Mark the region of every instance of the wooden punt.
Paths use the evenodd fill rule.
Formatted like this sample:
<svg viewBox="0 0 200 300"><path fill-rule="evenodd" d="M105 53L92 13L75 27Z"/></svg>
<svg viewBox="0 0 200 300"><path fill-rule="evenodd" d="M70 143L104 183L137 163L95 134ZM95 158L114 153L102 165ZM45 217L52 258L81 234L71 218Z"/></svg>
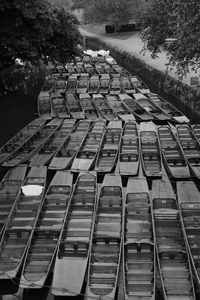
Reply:
<svg viewBox="0 0 200 300"><path fill-rule="evenodd" d="M171 121L175 122L176 123L188 123L189 121L189 120L183 113L170 103L168 102L160 96L156 94L152 93L149 93L145 95L154 103L158 106L166 113L171 117Z"/></svg>
<svg viewBox="0 0 200 300"><path fill-rule="evenodd" d="M51 103L50 92L46 91L41 91L38 97L37 104L37 108L39 117L41 118L48 119L46 120L51 119Z"/></svg>
<svg viewBox="0 0 200 300"><path fill-rule="evenodd" d="M131 78L130 78L133 85L138 92L144 94L148 94L150 93L150 89L147 86L141 79L136 76L131 76Z"/></svg>
<svg viewBox="0 0 200 300"><path fill-rule="evenodd" d="M51 159L57 151L62 146L66 139L69 134L73 128L75 121L72 119L68 120L64 120L62 124L57 131L56 131L47 139L43 145L39 150L39 151L34 154L29 161L29 166L40 166L48 164Z"/></svg>
<svg viewBox="0 0 200 300"><path fill-rule="evenodd" d="M101 146L101 148L99 152L96 160L95 171L98 172L102 173L111 172L115 166L117 160L121 138L122 130L122 122L119 120L115 121L110 121L106 129Z"/></svg>
<svg viewBox="0 0 200 300"><path fill-rule="evenodd" d="M25 162L29 160L39 149L45 142L58 128L61 125L62 121L61 119L54 119L48 123L43 127L40 129L29 139L19 148L4 161L3 166L7 166L12 167Z"/></svg>
<svg viewBox="0 0 200 300"><path fill-rule="evenodd" d="M110 95L119 95L121 92L121 85L120 78L114 77L110 84Z"/></svg>
<svg viewBox="0 0 200 300"><path fill-rule="evenodd" d="M106 99L103 95L99 94L92 94L93 102L98 112L101 117L102 118L107 120L108 121L115 120L117 119L117 115L114 113L112 109L109 105Z"/></svg>
<svg viewBox="0 0 200 300"><path fill-rule="evenodd" d="M160 275L164 299L167 300L175 299L196 300L195 296L190 262L181 224L178 207L174 193L169 181L165 176L164 180L155 180L152 184L152 203L155 235L157 254L158 267Z"/></svg>
<svg viewBox="0 0 200 300"><path fill-rule="evenodd" d="M136 91L129 77L124 77L124 75L121 79L121 83L122 93L131 94L137 93L136 92Z"/></svg>
<svg viewBox="0 0 200 300"><path fill-rule="evenodd" d="M86 72L86 71L82 62L77 62L75 66L76 68L76 72L77 70L78 75L83 76L89 74L87 73Z"/></svg>
<svg viewBox="0 0 200 300"><path fill-rule="evenodd" d="M69 111L71 115L74 119L84 119L85 117L85 116L79 101L76 95L72 93L66 93L65 98L66 106L67 106Z"/></svg>
<svg viewBox="0 0 200 300"><path fill-rule="evenodd" d="M58 296L75 296L80 294L83 284L86 272L92 240L96 205L97 185L96 180L96 176L88 173L81 173L76 182L71 199L69 208L60 237L58 250L55 263L52 286L52 294Z"/></svg>
<svg viewBox="0 0 200 300"><path fill-rule="evenodd" d="M67 80L66 93L76 93L77 85L78 80L76 75L70 75Z"/></svg>
<svg viewBox="0 0 200 300"><path fill-rule="evenodd" d="M135 118L133 114L120 100L117 95L112 95L108 94L107 96L106 94L106 99L109 105L112 109L113 111L118 117L120 119L123 121L135 121Z"/></svg>
<svg viewBox="0 0 200 300"><path fill-rule="evenodd" d="M105 66L106 64L106 60L105 56L99 56L98 59L98 64L102 66Z"/></svg>
<svg viewBox="0 0 200 300"><path fill-rule="evenodd" d="M181 125L177 125L176 130L177 128L177 134L181 145L188 163L191 171L192 175L198 178L200 178L200 145L196 137L191 130L188 125L184 124L179 124Z"/></svg>
<svg viewBox="0 0 200 300"><path fill-rule="evenodd" d="M0 238L2 234L8 218L17 197L21 190L21 186L22 186L24 180L27 167L26 165L22 165L17 167L9 169L1 181L0 186Z"/></svg>
<svg viewBox="0 0 200 300"><path fill-rule="evenodd" d="M63 144L60 148L55 154L49 165L49 169L57 170L61 170L66 169L71 166L71 164L86 134L88 130L90 125L90 121L88 120L81 120L73 129L66 139Z"/></svg>
<svg viewBox="0 0 200 300"><path fill-rule="evenodd" d="M123 129L120 147L119 154L118 163L119 167L119 171L121 175L129 175L136 176L138 173L140 162L140 145L138 127L136 123L135 122L127 121L129 122L125 122Z"/></svg>
<svg viewBox="0 0 200 300"><path fill-rule="evenodd" d="M127 94L119 94L118 96L121 101L127 108L128 109L132 112L137 120L142 121L140 120L146 121L154 119L154 117L141 106L135 101L134 101L132 97Z"/></svg>
<svg viewBox="0 0 200 300"><path fill-rule="evenodd" d="M191 260L191 264L194 277L198 290L200 287L200 267L199 269L200 261L200 233L199 235L200 229L200 194L194 182L190 181L181 181L177 183L177 194L179 206L181 217L182 224L187 245L189 254Z"/></svg>
<svg viewBox="0 0 200 300"><path fill-rule="evenodd" d="M87 74L82 74L84 75L81 75L77 83L77 88L76 90L77 94L86 93L87 93L89 81L89 74L85 75Z"/></svg>
<svg viewBox="0 0 200 300"><path fill-rule="evenodd" d="M31 238L25 258L20 283L20 288L28 288L39 289L43 287L53 264L58 244L60 234L67 209L69 204L73 181L73 177L72 174L64 171L58 171L53 178L45 195L37 221L33 232Z"/></svg>
<svg viewBox="0 0 200 300"><path fill-rule="evenodd" d="M66 77L64 75L60 75L60 76L57 80L55 86L55 90L61 94L65 94L67 85Z"/></svg>
<svg viewBox="0 0 200 300"><path fill-rule="evenodd" d="M113 77L114 78L115 77L119 78L120 76L120 75L115 69L114 70L112 66L107 64L107 65L104 66L104 73L110 74L112 78Z"/></svg>
<svg viewBox="0 0 200 300"><path fill-rule="evenodd" d="M140 93L135 93L134 95L133 93L133 98L147 111L151 113L151 115L156 119L154 120L165 121L169 121L171 119L169 115L164 112L161 108L152 102L144 95Z"/></svg>
<svg viewBox="0 0 200 300"><path fill-rule="evenodd" d="M117 175L106 174L101 187L99 196L93 235L92 246L89 262L88 271L88 278L84 300L95 299L107 300L106 299L114 300L115 298L118 280L121 254L121 250L123 238L123 223L124 217L123 194L121 177Z"/></svg>
<svg viewBox="0 0 200 300"><path fill-rule="evenodd" d="M68 75L68 71L66 69L64 65L57 65L57 67L56 67L61 76L63 76L63 78Z"/></svg>
<svg viewBox="0 0 200 300"><path fill-rule="evenodd" d="M99 94L108 94L110 89L110 75L108 74L102 74L100 79L99 86Z"/></svg>
<svg viewBox="0 0 200 300"><path fill-rule="evenodd" d="M67 76L71 77L72 76L77 76L77 70L74 63L72 61L71 63L67 63L65 67L67 71Z"/></svg>
<svg viewBox="0 0 200 300"><path fill-rule="evenodd" d="M51 93L51 109L52 107L51 115L52 117L63 118L70 118L69 110L68 109L65 103L64 98L60 93L56 91L56 92Z"/></svg>
<svg viewBox="0 0 200 300"><path fill-rule="evenodd" d="M0 163L2 163L6 160L12 155L24 144L35 135L36 135L39 130L43 127L46 121L44 119L38 118L31 122L22 129L15 135L4 144L0 149Z"/></svg>
<svg viewBox="0 0 200 300"><path fill-rule="evenodd" d="M88 87L88 93L91 94L97 94L99 89L99 76L97 75L92 75L90 78L89 84Z"/></svg>
<svg viewBox="0 0 200 300"><path fill-rule="evenodd" d="M99 118L99 115L96 108L95 108L94 104L90 95L86 93L82 94L79 94L79 98L80 104L84 113L86 118L91 120L95 120Z"/></svg>
<svg viewBox="0 0 200 300"><path fill-rule="evenodd" d="M192 128L194 135L195 133L195 136L200 143L200 124L194 124L193 126L192 124Z"/></svg>
<svg viewBox="0 0 200 300"><path fill-rule="evenodd" d="M99 120L94 121L94 122L91 127L84 139L75 157L70 170L79 172L80 171L88 171L93 167L100 148L103 136L106 128L106 124L105 120L97 119Z"/></svg>
<svg viewBox="0 0 200 300"><path fill-rule="evenodd" d="M83 55L82 60L83 63L85 64L90 63L90 56L88 55Z"/></svg>
<svg viewBox="0 0 200 300"><path fill-rule="evenodd" d="M19 194L17 198L13 207L0 242L0 280L5 279L14 279L17 275L22 265L32 231L34 228L40 209L42 199L44 194L44 190L46 182L46 178L47 168L43 166L41 167L35 167L31 168L23 184L22 190ZM29 191L26 190L26 195L23 189L27 188Z"/></svg>
<svg viewBox="0 0 200 300"><path fill-rule="evenodd" d="M188 178L190 177L190 173L189 168L184 155L182 148L181 148L178 140L177 139L170 126L166 125L163 125L158 127L158 135L160 142L163 157L163 161L167 170L171 177L179 179L184 178Z"/></svg>
<svg viewBox="0 0 200 300"><path fill-rule="evenodd" d="M99 58L98 56L91 56L90 59L90 64L94 65L97 64L98 64Z"/></svg>
<svg viewBox="0 0 200 300"><path fill-rule="evenodd" d="M104 72L104 68L103 65L97 64L95 66L95 70L98 75L100 75Z"/></svg>
<svg viewBox="0 0 200 300"><path fill-rule="evenodd" d="M94 66L89 63L84 63L84 67L86 71L86 73L89 73L90 75L91 76L97 74L97 73Z"/></svg>
<svg viewBox="0 0 200 300"><path fill-rule="evenodd" d="M128 180L125 199L125 211L124 234L123 261L123 280L124 284L125 300L133 299L148 300L155 300L156 270L156 257L154 239L152 221L152 217L151 206L149 196L149 191L146 179L143 177L138 177L136 178L129 178Z"/></svg>
<svg viewBox="0 0 200 300"><path fill-rule="evenodd" d="M145 173L147 177L162 177L162 160L160 148L157 134L156 129L153 123L151 122L142 122L141 124L140 122L140 127L139 132L140 130L141 151L141 161L144 173Z"/></svg>
<svg viewBox="0 0 200 300"><path fill-rule="evenodd" d="M52 64L53 65L49 65L48 67L48 71L51 77L56 79L57 81L57 79L60 75L60 73L56 67L56 66Z"/></svg>

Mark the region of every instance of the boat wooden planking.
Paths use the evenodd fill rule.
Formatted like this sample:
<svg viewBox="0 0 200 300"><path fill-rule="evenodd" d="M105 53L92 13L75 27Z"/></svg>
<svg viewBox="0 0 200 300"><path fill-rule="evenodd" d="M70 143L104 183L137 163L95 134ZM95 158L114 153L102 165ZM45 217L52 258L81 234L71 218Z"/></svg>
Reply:
<svg viewBox="0 0 200 300"><path fill-rule="evenodd" d="M97 94L99 89L99 76L97 75L92 75L90 78L88 88L88 93L91 94Z"/></svg>
<svg viewBox="0 0 200 300"><path fill-rule="evenodd" d="M125 299L132 299L151 300L155 299L156 273L156 254L153 230L151 205L149 195L149 191L146 179L143 176L139 175L139 177L133 178L129 177L125 197L125 210L124 233L123 260L123 276Z"/></svg>
<svg viewBox="0 0 200 300"><path fill-rule="evenodd" d="M136 91L129 77L124 77L124 75L121 79L121 81L122 93L129 94L135 94L136 92Z"/></svg>
<svg viewBox="0 0 200 300"><path fill-rule="evenodd" d="M75 93L77 88L77 81L78 83L77 75L70 75L67 80L66 91L66 93Z"/></svg>
<svg viewBox="0 0 200 300"><path fill-rule="evenodd" d="M65 98L66 106L67 106L69 111L71 115L74 119L84 119L85 117L85 115L83 111L79 101L76 95L72 93L66 93Z"/></svg>
<svg viewBox="0 0 200 300"><path fill-rule="evenodd" d="M167 177L163 180L155 180L152 184L152 205L153 211L154 229L156 241L157 255L158 267L161 279L161 283L164 297L165 300L172 299L179 299L196 300L195 296L190 262L184 237L179 214L179 211L175 195L171 185Z"/></svg>
<svg viewBox="0 0 200 300"><path fill-rule="evenodd" d="M58 128L61 125L62 121L61 119L53 119L43 127L37 131L35 135L34 135L29 139L16 151L10 156L8 158L3 164L3 166L7 166L12 167L25 162L29 160L39 149L45 142Z"/></svg>
<svg viewBox="0 0 200 300"><path fill-rule="evenodd" d="M160 142L162 152L163 156L163 160L166 168L171 177L179 179L182 178L188 178L190 177L190 173L189 168L187 163L182 149L173 131L170 126L164 125L158 127L158 134Z"/></svg>
<svg viewBox="0 0 200 300"><path fill-rule="evenodd" d="M66 77L64 75L60 75L60 76L57 80L56 82L55 89L57 91L62 95L62 94L64 95L66 91L67 84Z"/></svg>
<svg viewBox="0 0 200 300"><path fill-rule="evenodd" d="M83 141L75 157L70 170L78 172L83 171L88 171L93 167L100 148L102 141L103 136L106 128L106 124L105 120L98 119L92 124L91 128L88 132Z"/></svg>
<svg viewBox="0 0 200 300"><path fill-rule="evenodd" d="M40 166L48 164L51 159L54 155L61 147L69 134L73 128L75 123L74 120L69 119L71 120L63 120L63 122L61 126L47 139L43 145L39 150L39 151L34 154L29 161L29 166Z"/></svg>
<svg viewBox="0 0 200 300"><path fill-rule="evenodd" d="M36 135L39 130L44 126L46 121L45 120L41 118L37 118L31 122L22 129L15 135L4 144L0 149L0 163L2 163L5 161L19 149L30 139Z"/></svg>
<svg viewBox="0 0 200 300"><path fill-rule="evenodd" d="M25 288L40 289L44 286L45 282L53 264L58 244L60 234L65 216L69 205L73 182L73 175L65 171L58 171L53 178L45 195L37 221L27 250L23 267L20 283L20 288Z"/></svg>
<svg viewBox="0 0 200 300"><path fill-rule="evenodd" d="M58 250L55 263L52 286L52 294L58 296L75 296L80 295L86 273L89 255L91 247L93 233L96 203L97 187L96 178L97 177L89 173L81 173L76 181L71 198L69 209L63 227L59 241Z"/></svg>
<svg viewBox="0 0 200 300"><path fill-rule="evenodd" d="M32 231L34 228L40 209L45 187L46 182L46 178L47 168L43 166L41 167L32 167L24 181L21 193L18 196L13 207L0 242L0 279L14 279L17 275L22 265Z"/></svg>
<svg viewBox="0 0 200 300"><path fill-rule="evenodd" d="M77 77L78 74L77 73L76 65L72 62L71 63L67 63L65 67L67 72L68 80L69 78L70 77L75 77L73 78Z"/></svg>
<svg viewBox="0 0 200 300"><path fill-rule="evenodd" d="M162 177L162 161L161 152L160 148L157 134L155 126L152 122L142 122L141 124L140 122L140 127L139 131L140 131L141 153L141 161L144 173L145 173L147 177Z"/></svg>
<svg viewBox="0 0 200 300"><path fill-rule="evenodd" d="M120 263L122 242L123 240L123 224L124 216L123 195L123 191L121 177L117 175L106 174L105 176L100 190L96 215L90 258L89 260L87 285L85 295L85 299L100 299L104 300L109 299L115 299L118 280Z"/></svg>
<svg viewBox="0 0 200 300"><path fill-rule="evenodd" d="M121 92L121 85L120 78L114 77L111 83L110 84L110 92L109 90L110 95L119 95Z"/></svg>
<svg viewBox="0 0 200 300"><path fill-rule="evenodd" d="M51 101L50 92L48 91L41 91L38 97L37 103L38 113L39 117L42 118L47 119L45 120L51 119Z"/></svg>
<svg viewBox="0 0 200 300"><path fill-rule="evenodd" d="M140 162L140 145L138 129L137 124L134 122L125 122L123 129L120 148L119 153L118 163L119 167L119 171L121 175L129 176L130 175L135 176L138 174Z"/></svg>
<svg viewBox="0 0 200 300"><path fill-rule="evenodd" d="M90 95L87 93L81 94L83 93L79 94L79 98L80 104L87 119L91 120L95 120L99 118L99 115Z"/></svg>
<svg viewBox="0 0 200 300"><path fill-rule="evenodd" d="M84 74L82 75L81 75L77 83L77 88L76 90L77 94L81 94L82 92L82 94L87 93L89 81L89 76L88 74Z"/></svg>
<svg viewBox="0 0 200 300"><path fill-rule="evenodd" d="M117 117L123 121L135 121L135 117L134 116L130 111L120 100L116 95L112 95L108 94L107 96L106 94L106 100L107 100L109 105L117 116L119 116Z"/></svg>
<svg viewBox="0 0 200 300"><path fill-rule="evenodd" d="M70 134L66 139L61 147L55 154L49 165L49 169L57 170L61 170L66 169L71 166L71 164L82 142L82 141L88 130L90 125L90 121L88 120L82 120L78 122L78 123L74 128Z"/></svg>
<svg viewBox="0 0 200 300"><path fill-rule="evenodd" d="M89 73L90 75L90 76L98 74L97 73L95 67L89 63L84 63L84 67L86 71L86 73Z"/></svg>
<svg viewBox="0 0 200 300"><path fill-rule="evenodd" d="M99 94L92 94L93 102L96 108L99 113L99 114L102 118L107 120L108 121L115 120L117 119L117 115L114 113L112 109L109 105L106 99L103 95Z"/></svg>
<svg viewBox="0 0 200 300"><path fill-rule="evenodd" d="M133 85L138 92L144 94L148 94L150 93L150 89L147 86L141 79L136 76L131 76L131 78L130 78Z"/></svg>
<svg viewBox="0 0 200 300"><path fill-rule="evenodd" d="M154 103L149 100L146 96L140 93L135 93L134 95L133 93L133 98L147 111L151 113L152 116L154 116L155 120L164 121L169 121L171 119L169 115L164 112L161 108Z"/></svg>
<svg viewBox="0 0 200 300"><path fill-rule="evenodd" d="M119 98L122 102L134 115L136 119L137 120L142 121L140 120L147 121L154 119L154 117L141 106L136 102L133 99L130 95L126 94L118 94Z"/></svg>
<svg viewBox="0 0 200 300"><path fill-rule="evenodd" d="M100 79L99 86L99 94L108 94L110 89L110 75L108 74L102 74Z"/></svg>
<svg viewBox="0 0 200 300"><path fill-rule="evenodd" d="M84 67L82 62L77 62L75 65L76 70L79 76L86 75L88 76L88 72L87 74L86 71Z"/></svg>
<svg viewBox="0 0 200 300"><path fill-rule="evenodd" d="M68 71L66 69L64 65L57 65L56 67L59 73L60 73L60 77L63 77L65 80L67 75L68 75Z"/></svg>
<svg viewBox="0 0 200 300"><path fill-rule="evenodd" d="M56 92L51 93L51 115L52 117L63 118L70 118L69 110L68 109L65 103L64 98L59 92L55 91Z"/></svg>
<svg viewBox="0 0 200 300"><path fill-rule="evenodd" d="M176 123L188 123L189 121L189 119L177 108L170 103L168 102L160 96L151 92L145 95L154 103L158 106L166 113L171 117L171 121L172 121Z"/></svg>
<svg viewBox="0 0 200 300"><path fill-rule="evenodd" d="M95 169L96 172L104 173L111 172L114 168L117 160L121 138L122 130L122 121L118 120L116 121L110 121L106 129L102 142L101 147L96 160Z"/></svg>
<svg viewBox="0 0 200 300"><path fill-rule="evenodd" d="M22 186L24 180L27 167L26 165L22 165L17 167L9 169L1 181L0 186L0 237L1 237L7 221L9 219L9 215L11 211L17 197L21 190L21 186Z"/></svg>
<svg viewBox="0 0 200 300"><path fill-rule="evenodd" d="M55 80L56 81L60 75L60 73L56 67L55 65L51 64L49 65L48 66L48 71L52 79L53 77Z"/></svg>

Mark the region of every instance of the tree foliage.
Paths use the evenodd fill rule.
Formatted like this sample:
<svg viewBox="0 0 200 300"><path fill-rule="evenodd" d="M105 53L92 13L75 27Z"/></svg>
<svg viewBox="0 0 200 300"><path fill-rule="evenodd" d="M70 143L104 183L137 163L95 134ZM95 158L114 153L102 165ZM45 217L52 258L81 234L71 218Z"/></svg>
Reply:
<svg viewBox="0 0 200 300"><path fill-rule="evenodd" d="M170 61L170 64L178 66L178 72L183 74L183 73L188 71L188 67L191 66L195 69L200 66L200 0L153 0L152 6L141 18L144 30L142 34L142 37L146 43L146 48L151 51L154 57L160 50L160 46L164 44L167 38L172 38L175 40L167 45L167 49Z"/></svg>
<svg viewBox="0 0 200 300"><path fill-rule="evenodd" d="M113 26L117 27L121 24L128 23L133 17L133 13L134 7L133 5L134 1L132 0L91 0L85 8L84 11L84 18L85 22L99 24L106 23Z"/></svg>
<svg viewBox="0 0 200 300"><path fill-rule="evenodd" d="M0 0L0 53L0 68L3 68L8 65L13 63L17 57L23 60L28 60L36 64L40 58L48 56L53 59L65 61L72 55L76 53L77 49L76 46L79 40L79 33L76 18L68 12L51 4L48 0Z"/></svg>

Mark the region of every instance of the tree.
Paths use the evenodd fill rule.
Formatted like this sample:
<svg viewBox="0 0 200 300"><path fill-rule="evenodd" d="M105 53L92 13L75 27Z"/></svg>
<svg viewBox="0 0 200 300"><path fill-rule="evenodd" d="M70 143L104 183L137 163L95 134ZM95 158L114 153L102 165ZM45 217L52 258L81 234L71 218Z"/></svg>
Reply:
<svg viewBox="0 0 200 300"><path fill-rule="evenodd" d="M166 45L165 40L170 37L172 42L167 45L167 51L169 56L170 64L177 66L179 74L183 74L188 71L188 67L191 66L195 69L199 68L200 64L200 0L153 0L152 5L148 11L140 17L143 25L144 30L142 34L142 38L146 43L146 48L151 51L154 57L161 50L160 45Z"/></svg>
<svg viewBox="0 0 200 300"><path fill-rule="evenodd" d="M84 11L84 18L85 22L100 24L105 23L112 25L117 29L120 25L126 23L126 24L131 20L133 19L133 14L134 4L133 6L134 1L132 0L91 0L85 8Z"/></svg>
<svg viewBox="0 0 200 300"><path fill-rule="evenodd" d="M18 58L36 63L43 57L49 56L50 58L65 61L71 56L77 52L77 45L79 41L79 34L76 17L68 12L57 8L47 0L0 0L0 37L0 70L14 63L15 59Z"/></svg>

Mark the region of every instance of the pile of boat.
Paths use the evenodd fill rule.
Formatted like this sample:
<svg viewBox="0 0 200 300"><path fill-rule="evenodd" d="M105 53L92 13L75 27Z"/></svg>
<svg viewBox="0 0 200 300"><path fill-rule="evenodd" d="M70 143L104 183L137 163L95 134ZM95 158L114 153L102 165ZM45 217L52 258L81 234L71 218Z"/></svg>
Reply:
<svg viewBox="0 0 200 300"><path fill-rule="evenodd" d="M0 162L3 175L0 184L0 281L18 282L20 288L32 290L41 289L47 284L49 275L53 274L51 292L55 297L84 295L84 299L152 300L156 298L156 290L160 286L165 300L194 300L196 291L200 288L200 194L199 190L200 168L200 124L192 125L184 114L157 94L153 94L141 79L128 73L106 52L96 52L90 51L66 65L49 65L49 75L38 97L38 117L25 127L0 148Z"/></svg>

